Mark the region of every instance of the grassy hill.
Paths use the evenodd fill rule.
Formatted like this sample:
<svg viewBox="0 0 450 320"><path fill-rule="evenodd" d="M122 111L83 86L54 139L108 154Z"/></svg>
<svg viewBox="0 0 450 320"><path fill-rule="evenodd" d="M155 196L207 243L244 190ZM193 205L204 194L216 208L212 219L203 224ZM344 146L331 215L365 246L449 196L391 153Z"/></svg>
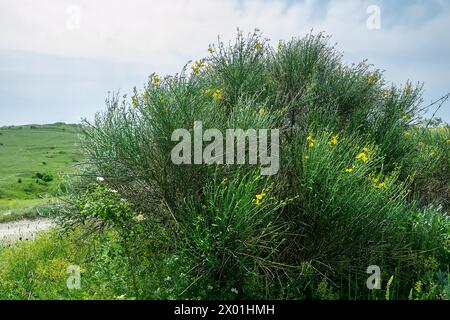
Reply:
<svg viewBox="0 0 450 320"><path fill-rule="evenodd" d="M76 169L76 164L82 159L78 144L80 129L79 125L72 125L61 123L47 125L8 126L0 128L0 221L10 220L23 216L32 216L36 214L38 208L45 206L47 196L56 192L64 174L71 173Z"/></svg>

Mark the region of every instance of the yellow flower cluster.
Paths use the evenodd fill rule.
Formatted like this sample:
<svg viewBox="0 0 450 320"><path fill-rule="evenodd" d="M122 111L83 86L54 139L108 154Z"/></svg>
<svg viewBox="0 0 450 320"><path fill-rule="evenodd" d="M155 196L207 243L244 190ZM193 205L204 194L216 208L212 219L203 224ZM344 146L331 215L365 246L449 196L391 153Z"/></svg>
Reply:
<svg viewBox="0 0 450 320"><path fill-rule="evenodd" d="M374 75L370 75L368 78L368 85L373 85L376 81L376 77Z"/></svg>
<svg viewBox="0 0 450 320"><path fill-rule="evenodd" d="M261 202L266 195L266 191L265 193L263 189L263 192L261 194L257 194L255 197L254 203L258 206L261 205Z"/></svg>
<svg viewBox="0 0 450 320"><path fill-rule="evenodd" d="M315 146L316 139L315 141L313 134L309 134L306 139L307 142L309 147L312 148Z"/></svg>
<svg viewBox="0 0 450 320"><path fill-rule="evenodd" d="M337 145L339 137L339 134L335 134L337 135L333 135L331 139L328 143L328 144L332 146Z"/></svg>
<svg viewBox="0 0 450 320"><path fill-rule="evenodd" d="M211 55L212 54L215 52L214 48L210 46L208 49L208 51Z"/></svg>
<svg viewBox="0 0 450 320"><path fill-rule="evenodd" d="M222 99L222 90L220 89L215 90L209 89L205 89L203 92L204 95L210 95L217 101L221 101Z"/></svg>
<svg viewBox="0 0 450 320"><path fill-rule="evenodd" d="M263 47L263 46L260 42L256 42L255 47L257 50L261 50Z"/></svg>
<svg viewBox="0 0 450 320"><path fill-rule="evenodd" d="M155 85L159 85L161 82L161 80L158 75L153 75L151 79L152 84Z"/></svg>
<svg viewBox="0 0 450 320"><path fill-rule="evenodd" d="M365 163L367 164L369 160L368 155L367 157L366 153L362 152L358 154L357 153L356 159L360 160Z"/></svg>
<svg viewBox="0 0 450 320"><path fill-rule="evenodd" d="M386 182L389 180L385 178L383 182L382 179L380 175L376 176L374 172L373 172L369 174L369 178L371 179L372 185L375 189L389 189L389 188Z"/></svg>
<svg viewBox="0 0 450 320"><path fill-rule="evenodd" d="M205 67L204 63L200 60L196 60L194 64L191 68L194 74L197 75L201 72L201 69Z"/></svg>
<svg viewBox="0 0 450 320"><path fill-rule="evenodd" d="M222 99L222 90L218 89L214 91L212 95L215 100L217 101L221 101Z"/></svg>

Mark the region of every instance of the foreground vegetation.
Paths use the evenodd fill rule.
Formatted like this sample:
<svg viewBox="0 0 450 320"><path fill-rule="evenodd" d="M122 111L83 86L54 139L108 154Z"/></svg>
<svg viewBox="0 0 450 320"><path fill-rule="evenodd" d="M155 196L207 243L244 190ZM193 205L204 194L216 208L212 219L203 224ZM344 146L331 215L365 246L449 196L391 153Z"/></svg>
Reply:
<svg viewBox="0 0 450 320"><path fill-rule="evenodd" d="M64 188L65 205L58 208L57 215L63 229L43 236L39 240L0 251L0 297L7 298L251 299L448 299L450 295L449 270L450 255L449 192L450 165L449 161L450 131L446 124L420 121L421 86L408 83L396 86L385 83L381 72L364 63L348 66L342 64L341 57L322 34L281 42L275 50L257 33L246 36L239 34L234 44L211 46L208 57L190 64L179 75L163 78L153 75L143 91L136 90L130 101L112 95L105 112L98 115L93 123L86 123L83 147L87 162L81 175ZM171 141L172 132L181 127L192 131L194 121L201 120L205 128L240 129L280 128L280 172L273 176L261 176L259 168L251 165L174 165L169 158L175 143ZM78 264L82 271L82 289L66 290L67 266ZM381 267L381 290L368 290L366 269L372 265Z"/></svg>

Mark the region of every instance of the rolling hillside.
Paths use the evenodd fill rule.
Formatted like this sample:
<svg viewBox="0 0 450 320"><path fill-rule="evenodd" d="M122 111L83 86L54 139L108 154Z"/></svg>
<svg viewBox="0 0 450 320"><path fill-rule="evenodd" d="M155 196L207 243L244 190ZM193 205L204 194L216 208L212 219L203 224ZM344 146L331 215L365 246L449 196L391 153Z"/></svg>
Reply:
<svg viewBox="0 0 450 320"><path fill-rule="evenodd" d="M45 197L56 192L64 174L73 173L76 168L76 164L82 159L78 144L80 129L79 125L71 125L60 123L48 125L33 125L0 127L0 222L15 219L20 217L36 215L38 207L42 209L46 202Z"/></svg>

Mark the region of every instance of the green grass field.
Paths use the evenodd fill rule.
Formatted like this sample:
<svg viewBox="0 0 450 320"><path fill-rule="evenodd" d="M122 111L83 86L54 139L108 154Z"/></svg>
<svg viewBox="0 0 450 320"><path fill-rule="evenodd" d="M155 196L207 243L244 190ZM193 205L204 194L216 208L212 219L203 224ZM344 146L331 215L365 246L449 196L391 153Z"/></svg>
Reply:
<svg viewBox="0 0 450 320"><path fill-rule="evenodd" d="M33 216L45 209L46 197L56 193L64 175L73 173L76 168L76 164L82 159L78 144L80 129L77 125L71 125L60 123L46 125L33 125L1 127L0 132L0 221L5 221L27 216Z"/></svg>

